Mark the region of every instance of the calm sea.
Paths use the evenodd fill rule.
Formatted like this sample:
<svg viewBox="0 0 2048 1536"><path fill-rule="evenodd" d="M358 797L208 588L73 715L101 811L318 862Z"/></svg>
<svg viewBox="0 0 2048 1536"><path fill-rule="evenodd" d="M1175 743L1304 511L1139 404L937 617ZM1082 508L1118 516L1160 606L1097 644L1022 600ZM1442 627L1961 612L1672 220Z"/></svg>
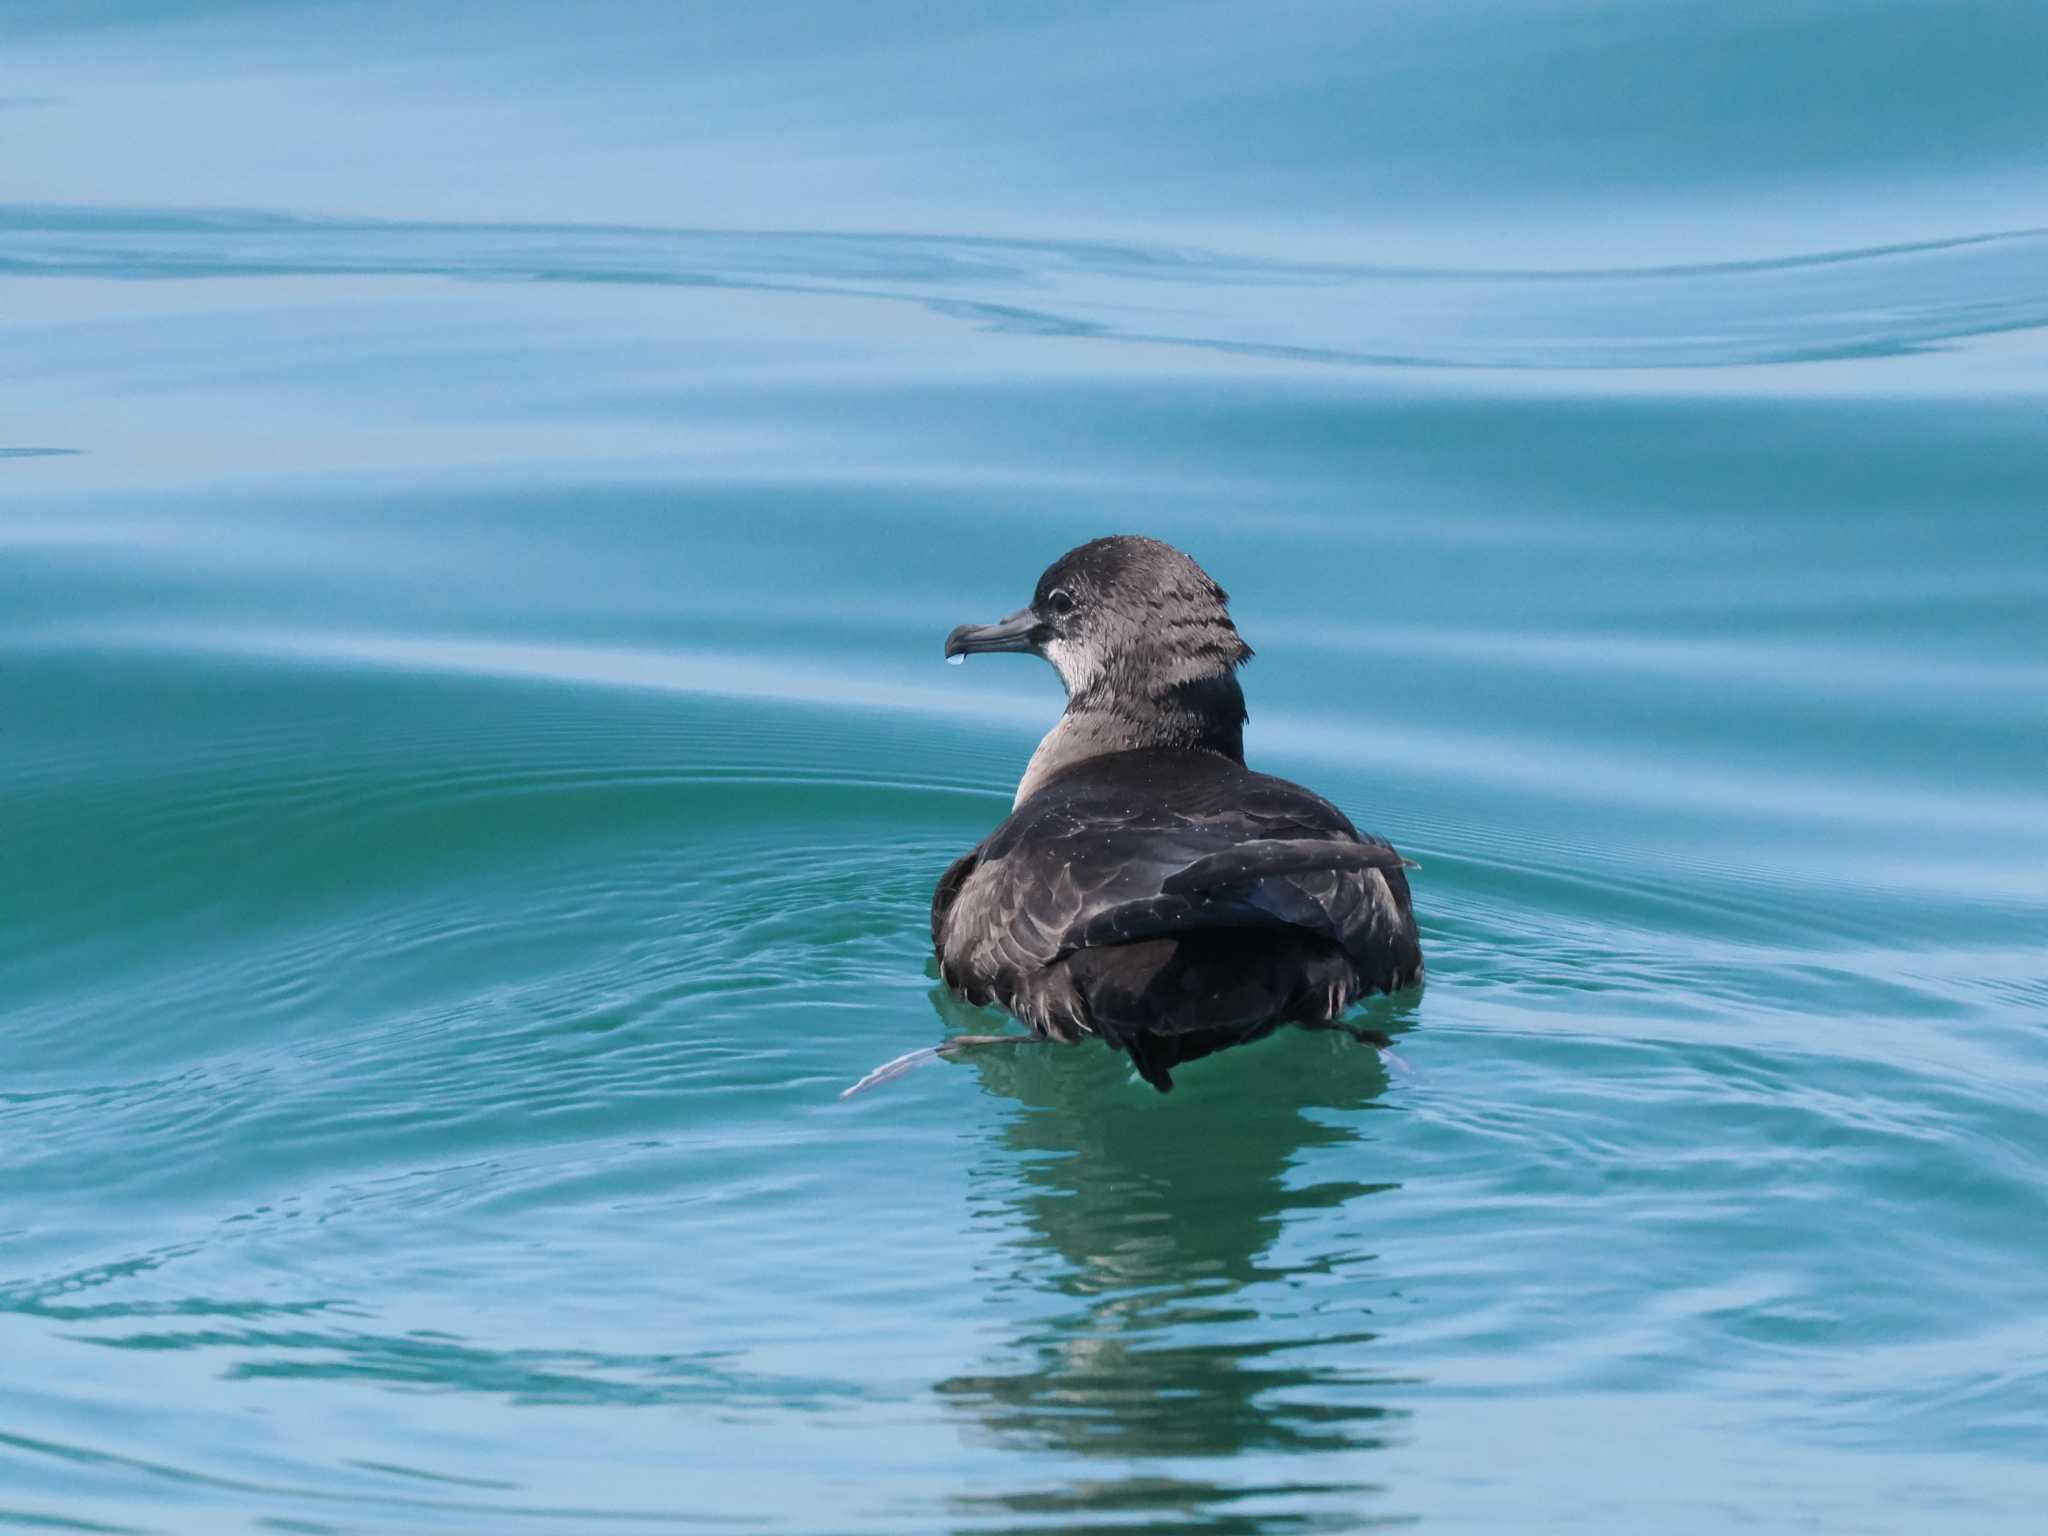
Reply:
<svg viewBox="0 0 2048 1536"><path fill-rule="evenodd" d="M993 1533L2040 1531L2048 1484L2048 11L2035 0L1046 4L9 0L0 5L0 1526L79 1531ZM925 906L938 871L997 821L1059 689L1026 658L940 665L946 630L1007 612L1069 544L1125 530L1183 545L1226 584L1248 640L1253 763L1306 780L1414 857L1430 985L1372 1011L1396 1057L1297 1033L1191 1067L1162 1099L1099 1048L937 1064L847 1103L837 1093L877 1063L991 1019L946 1000L929 966Z"/></svg>

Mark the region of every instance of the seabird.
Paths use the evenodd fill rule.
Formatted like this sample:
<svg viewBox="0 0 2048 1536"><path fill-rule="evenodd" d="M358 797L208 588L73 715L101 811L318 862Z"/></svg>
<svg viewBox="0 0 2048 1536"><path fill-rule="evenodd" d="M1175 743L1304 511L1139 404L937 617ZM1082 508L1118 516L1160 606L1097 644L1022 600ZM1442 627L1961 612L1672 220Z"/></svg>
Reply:
<svg viewBox="0 0 2048 1536"><path fill-rule="evenodd" d="M1424 969L1402 856L1308 788L1246 768L1241 735L1248 715L1236 671L1252 654L1229 618L1226 593L1187 555L1151 537L1115 536L1079 545L1044 571L1029 605L993 624L956 627L944 644L948 659L986 652L1033 652L1053 664L1068 691L1065 712L1029 760L1008 818L940 877L931 906L931 931L944 983L966 1002L1003 1007L1033 1034L957 1037L945 1047L1098 1037L1127 1054L1145 1081L1166 1093L1175 1066L1265 1036L1284 1023L1343 1029L1382 1046L1385 1036L1340 1023L1356 998L1415 985ZM870 1074L877 1079L925 1052Z"/></svg>

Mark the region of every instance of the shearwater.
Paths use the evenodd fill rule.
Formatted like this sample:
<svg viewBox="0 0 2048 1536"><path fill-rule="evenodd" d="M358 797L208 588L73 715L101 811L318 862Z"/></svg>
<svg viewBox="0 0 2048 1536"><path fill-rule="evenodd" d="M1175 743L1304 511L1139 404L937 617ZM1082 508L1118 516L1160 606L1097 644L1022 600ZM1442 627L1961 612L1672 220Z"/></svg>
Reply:
<svg viewBox="0 0 2048 1536"><path fill-rule="evenodd" d="M997 651L1033 652L1053 664L1067 689L1067 708L1026 765L1009 818L943 873L932 901L931 930L944 983L968 1003L999 1006L1030 1027L1030 1035L967 1035L885 1065L849 1093L934 1054L971 1046L1098 1038L1128 1054L1142 1078L1165 1093L1179 1065L1265 1036L1283 1024L1342 1029L1381 1046L1385 1036L1342 1022L1356 999L1418 984L1424 967L1403 859L1387 841L1359 832L1338 808L1301 785L1248 769L1243 756L1244 699L1236 671L1252 654L1229 617L1226 592L1190 557L1155 539L1126 535L1094 540L1066 553L1043 573L1029 605L991 625L961 625L946 638L947 658Z"/></svg>

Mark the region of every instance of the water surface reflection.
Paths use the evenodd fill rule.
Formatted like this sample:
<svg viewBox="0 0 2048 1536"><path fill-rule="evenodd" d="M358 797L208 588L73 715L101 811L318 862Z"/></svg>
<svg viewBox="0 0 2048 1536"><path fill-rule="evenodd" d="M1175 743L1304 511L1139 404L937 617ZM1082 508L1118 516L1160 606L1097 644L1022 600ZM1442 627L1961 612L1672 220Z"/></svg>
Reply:
<svg viewBox="0 0 2048 1536"><path fill-rule="evenodd" d="M1383 1400L1397 1378L1377 1353L1374 1309L1388 1291L1359 1240L1360 1201L1396 1186L1373 1178L1373 1139L1364 1122L1388 1084L1379 1056L1348 1039L1287 1033L1231 1055L1227 1071L1191 1072L1169 1100L1135 1089L1122 1058L1031 1050L982 1053L976 1063L986 1089L1017 1104L977 1171L1016 1239L992 1249L978 1279L1024 1326L994 1349L983 1370L937 1383L972 1431L1010 1448L1116 1464L1099 1477L955 1499L972 1528L1068 1526L1091 1517L1134 1530L1270 1531L1281 1507L1286 1529L1357 1528L1385 1499L1360 1457L1382 1446L1401 1413ZM935 991L933 1003L951 1026L986 1028L986 1019ZM1414 1001L1386 1004L1374 1022L1397 1028Z"/></svg>

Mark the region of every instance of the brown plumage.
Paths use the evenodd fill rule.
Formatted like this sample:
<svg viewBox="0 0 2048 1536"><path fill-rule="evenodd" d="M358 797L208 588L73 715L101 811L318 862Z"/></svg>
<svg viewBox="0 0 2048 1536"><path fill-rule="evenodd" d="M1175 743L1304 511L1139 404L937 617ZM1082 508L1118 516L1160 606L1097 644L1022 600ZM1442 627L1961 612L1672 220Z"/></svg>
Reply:
<svg viewBox="0 0 2048 1536"><path fill-rule="evenodd" d="M1245 768L1241 746L1245 709L1234 671L1250 654L1227 615L1227 596L1190 558L1156 541L1126 536L1081 545L1044 573L1031 606L994 625L955 630L947 654L1028 649L1053 662L1069 689L1068 709L1028 765L1011 816L945 872L933 897L932 935L945 983L967 1001L1004 1007L1044 1038L1071 1042L1093 1034L1128 1054L1147 1081L1166 1092L1174 1066L1265 1035L1283 1023L1334 1028L1356 998L1417 983L1423 966L1402 858L1307 788Z"/></svg>

